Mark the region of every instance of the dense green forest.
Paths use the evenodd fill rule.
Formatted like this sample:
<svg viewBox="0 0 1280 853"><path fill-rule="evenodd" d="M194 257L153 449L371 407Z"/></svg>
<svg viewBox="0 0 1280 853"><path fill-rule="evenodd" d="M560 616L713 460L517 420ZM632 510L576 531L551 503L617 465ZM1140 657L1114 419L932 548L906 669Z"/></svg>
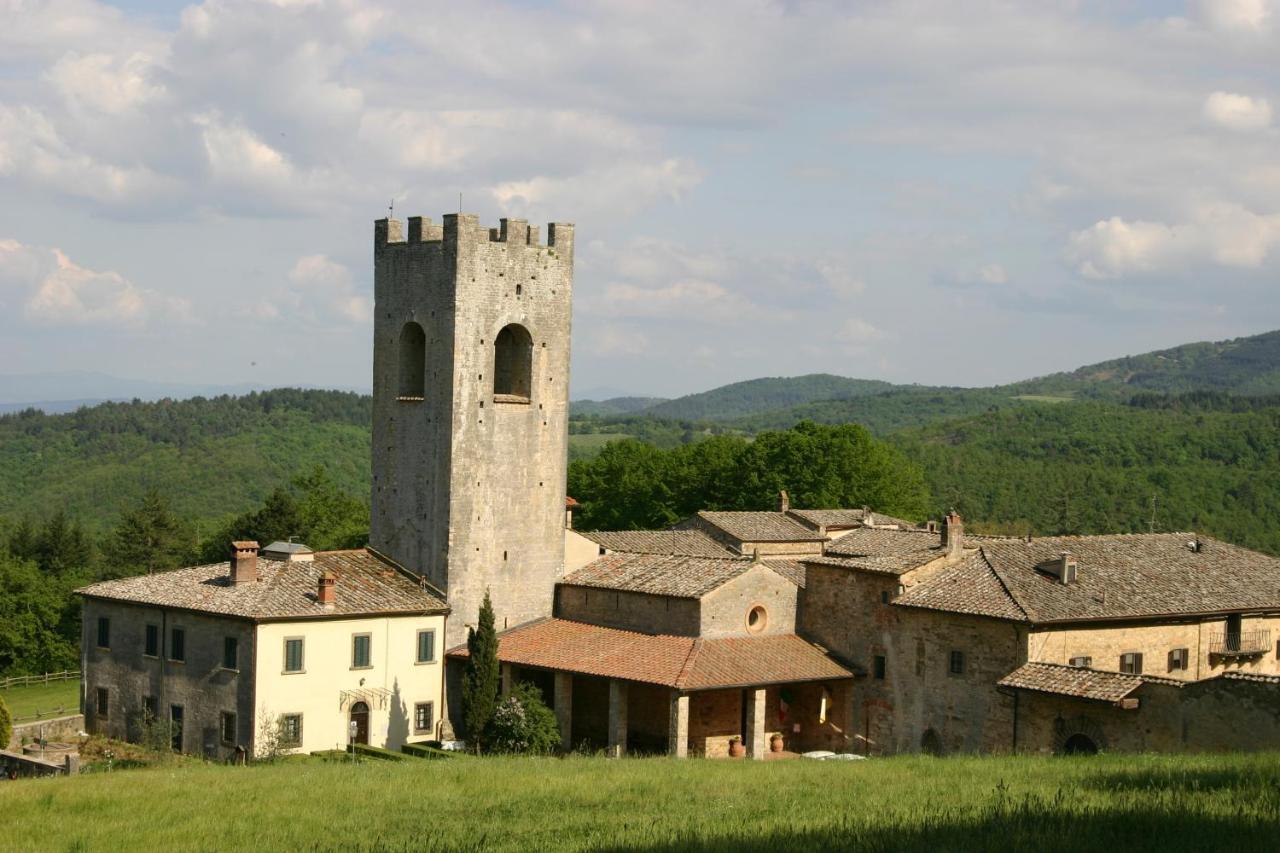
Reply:
<svg viewBox="0 0 1280 853"><path fill-rule="evenodd" d="M1047 534L1191 529L1280 555L1280 332L1218 344L1195 344L1000 388L968 389L895 386L822 375L748 382L673 401L628 399L575 407L571 418L569 491L583 504L578 524L599 529L666 526L700 509L765 509L785 487L798 507L871 505L883 512L919 521L955 507L980 531ZM0 675L75 667L78 617L71 590L93 580L221 559L231 538L275 539L295 536L317 548L351 547L364 543L368 528L370 397L352 393L284 389L236 397L105 404L58 416L29 409L0 419Z"/></svg>

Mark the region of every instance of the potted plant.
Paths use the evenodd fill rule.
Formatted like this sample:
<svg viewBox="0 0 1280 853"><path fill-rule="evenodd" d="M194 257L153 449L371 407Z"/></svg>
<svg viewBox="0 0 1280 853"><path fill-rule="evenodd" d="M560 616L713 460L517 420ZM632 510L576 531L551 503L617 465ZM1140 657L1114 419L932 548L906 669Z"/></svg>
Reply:
<svg viewBox="0 0 1280 853"><path fill-rule="evenodd" d="M779 733L774 733L770 739L770 748L771 752L778 753L783 751L784 745L783 736Z"/></svg>
<svg viewBox="0 0 1280 853"><path fill-rule="evenodd" d="M744 756L746 751L745 747L740 736L735 735L730 738L729 743L729 756L735 758Z"/></svg>

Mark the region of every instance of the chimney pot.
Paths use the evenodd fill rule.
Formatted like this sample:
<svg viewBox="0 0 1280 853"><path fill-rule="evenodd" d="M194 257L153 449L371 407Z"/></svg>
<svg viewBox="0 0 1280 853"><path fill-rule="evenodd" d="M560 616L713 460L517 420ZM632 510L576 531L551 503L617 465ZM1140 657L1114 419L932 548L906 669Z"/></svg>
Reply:
<svg viewBox="0 0 1280 853"><path fill-rule="evenodd" d="M233 585L256 582L258 578L258 565L259 543L255 541L232 541L230 551L230 570L229 577Z"/></svg>
<svg viewBox="0 0 1280 853"><path fill-rule="evenodd" d="M335 592L336 582L336 577L334 573L330 571L325 571L320 577L318 584L317 599L318 603L329 609L333 608L336 602L336 596Z"/></svg>

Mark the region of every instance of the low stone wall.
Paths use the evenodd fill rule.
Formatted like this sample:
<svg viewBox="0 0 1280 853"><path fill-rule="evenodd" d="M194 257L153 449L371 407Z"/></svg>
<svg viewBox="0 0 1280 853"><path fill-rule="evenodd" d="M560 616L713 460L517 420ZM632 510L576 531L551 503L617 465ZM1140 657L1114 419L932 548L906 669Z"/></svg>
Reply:
<svg viewBox="0 0 1280 853"><path fill-rule="evenodd" d="M83 714L76 714L34 722L15 725L9 742L5 747L10 750L19 751L23 742L37 741L42 737L47 741L77 742L80 731L84 731L85 720Z"/></svg>
<svg viewBox="0 0 1280 853"><path fill-rule="evenodd" d="M79 773L80 760L78 754L63 755L59 763L9 750L0 750L0 774L7 779L25 778L63 774L74 775Z"/></svg>

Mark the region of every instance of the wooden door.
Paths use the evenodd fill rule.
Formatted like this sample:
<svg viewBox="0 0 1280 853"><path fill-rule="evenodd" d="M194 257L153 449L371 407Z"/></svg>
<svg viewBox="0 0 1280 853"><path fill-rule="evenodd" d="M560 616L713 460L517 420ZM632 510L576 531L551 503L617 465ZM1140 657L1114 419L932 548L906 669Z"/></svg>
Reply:
<svg viewBox="0 0 1280 853"><path fill-rule="evenodd" d="M355 730L353 738L354 743L367 745L369 741L369 709L367 704L363 702L356 702L351 709L350 718Z"/></svg>

